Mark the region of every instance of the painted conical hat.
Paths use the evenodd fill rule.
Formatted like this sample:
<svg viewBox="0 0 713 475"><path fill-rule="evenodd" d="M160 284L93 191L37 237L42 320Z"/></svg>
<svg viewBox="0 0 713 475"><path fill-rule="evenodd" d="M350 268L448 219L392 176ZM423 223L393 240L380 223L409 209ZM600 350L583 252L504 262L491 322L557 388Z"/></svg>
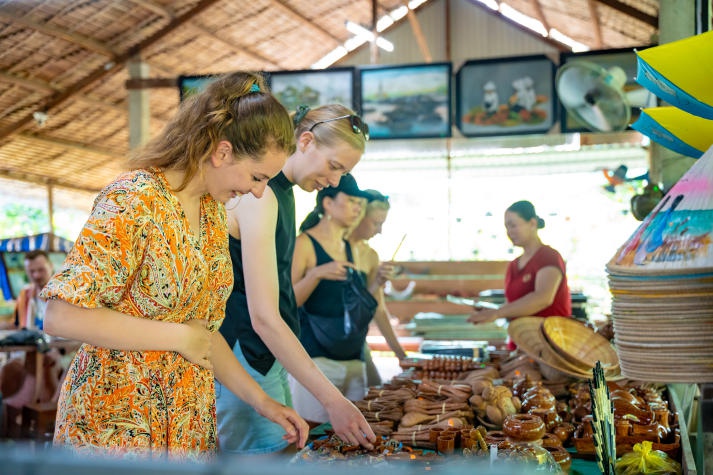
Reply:
<svg viewBox="0 0 713 475"><path fill-rule="evenodd" d="M713 271L713 146L707 151L668 192L660 202L649 214L629 239L617 251L607 265L608 272L615 274L646 274L650 273L669 274L708 272Z"/></svg>

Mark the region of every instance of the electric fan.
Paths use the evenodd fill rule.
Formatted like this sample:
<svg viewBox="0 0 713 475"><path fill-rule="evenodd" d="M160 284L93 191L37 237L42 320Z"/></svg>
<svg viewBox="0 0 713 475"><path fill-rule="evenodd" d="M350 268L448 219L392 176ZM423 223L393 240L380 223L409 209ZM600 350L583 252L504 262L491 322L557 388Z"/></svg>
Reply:
<svg viewBox="0 0 713 475"><path fill-rule="evenodd" d="M556 77L556 88L558 96L564 107L579 123L593 131L608 132L624 130L629 124L631 117L631 107L642 107L650 104L655 105L655 97L643 88L633 90L629 92L624 92L624 86L626 82L626 74L623 69L617 66L607 69L595 63L583 60L576 60L566 63L558 69Z"/></svg>

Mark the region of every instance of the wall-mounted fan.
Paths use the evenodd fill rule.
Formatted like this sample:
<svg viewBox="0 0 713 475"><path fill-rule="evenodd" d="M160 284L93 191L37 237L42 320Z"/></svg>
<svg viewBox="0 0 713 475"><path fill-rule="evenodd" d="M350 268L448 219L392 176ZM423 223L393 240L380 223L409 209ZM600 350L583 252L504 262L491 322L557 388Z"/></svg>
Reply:
<svg viewBox="0 0 713 475"><path fill-rule="evenodd" d="M566 63L558 69L555 82L558 96L564 107L576 120L589 129L594 131L607 132L624 130L629 124L631 117L631 107L642 107L655 104L655 96L645 89L639 88L625 93L626 74L623 69L617 66L607 69L597 64L584 60L577 60Z"/></svg>

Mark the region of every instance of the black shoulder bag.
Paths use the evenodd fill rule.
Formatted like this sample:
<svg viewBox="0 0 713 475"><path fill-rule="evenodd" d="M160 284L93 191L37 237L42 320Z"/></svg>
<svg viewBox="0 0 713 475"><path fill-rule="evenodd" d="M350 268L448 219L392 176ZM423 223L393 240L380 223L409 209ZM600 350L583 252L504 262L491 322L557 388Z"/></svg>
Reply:
<svg viewBox="0 0 713 475"><path fill-rule="evenodd" d="M308 322L318 342L329 354L332 359L339 360L351 359L361 354L368 331L368 327L375 313L378 303L368 290L360 274L349 266L347 270L347 278L343 287L344 312L342 318L333 316L329 317L322 316L307 312L303 307L298 308Z"/></svg>

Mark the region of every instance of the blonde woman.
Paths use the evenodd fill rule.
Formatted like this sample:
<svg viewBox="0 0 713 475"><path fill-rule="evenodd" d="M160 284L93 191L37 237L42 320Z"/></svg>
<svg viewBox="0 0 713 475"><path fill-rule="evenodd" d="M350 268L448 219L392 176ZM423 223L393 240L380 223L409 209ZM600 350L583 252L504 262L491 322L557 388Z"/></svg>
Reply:
<svg viewBox="0 0 713 475"><path fill-rule="evenodd" d="M287 160L281 172L271 180L261 200L247 195L229 206L230 250L236 282L227 305L226 318L220 329L237 357L268 394L287 405L291 404L287 373L301 383L325 407L333 429L345 441L370 447L375 439L373 432L359 410L334 387L310 358L298 339L300 330L291 272L296 233L293 186L297 186L306 191L322 190L339 183L340 177L351 170L362 157L369 129L354 112L343 106L335 104L310 109L302 106L294 116L297 149ZM221 450L228 453L267 454L282 450L287 446L280 427L265 420L251 407L218 386L218 420Z"/></svg>
<svg viewBox="0 0 713 475"><path fill-rule="evenodd" d="M367 202L364 215L355 227L349 233L348 240L359 260L362 269L366 274L369 288L378 301L378 307L374 316L374 320L388 345L398 359L403 359L407 356L396 336L390 321L390 315L386 307L383 289L384 284L394 275L394 267L388 263L381 262L378 253L370 246L368 241L377 234L381 234L383 225L387 218L390 208L389 198L376 190L363 190L367 197ZM367 385L372 386L381 384L382 380L372 359L368 345L365 349L364 359L367 373Z"/></svg>

